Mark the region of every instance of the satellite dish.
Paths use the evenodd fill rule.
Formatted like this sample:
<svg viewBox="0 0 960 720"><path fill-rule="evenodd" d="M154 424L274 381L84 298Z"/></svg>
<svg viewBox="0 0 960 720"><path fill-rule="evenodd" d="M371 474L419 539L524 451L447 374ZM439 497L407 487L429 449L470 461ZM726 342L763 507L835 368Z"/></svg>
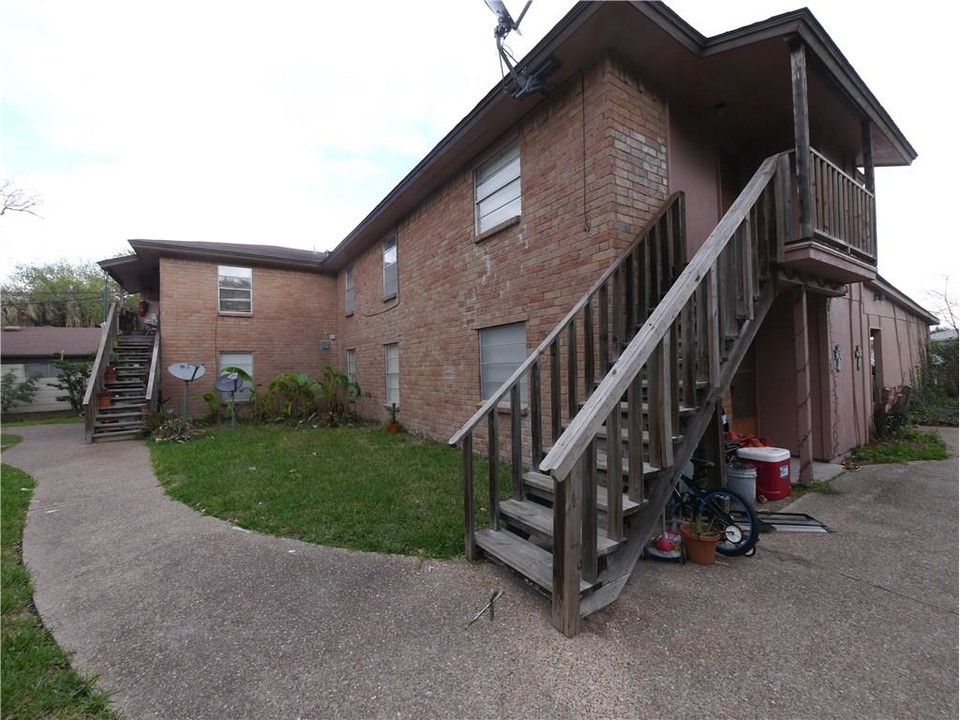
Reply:
<svg viewBox="0 0 960 720"><path fill-rule="evenodd" d="M560 66L559 61L551 57L532 72L524 72L517 69L515 60L503 43L504 38L514 29L519 34L519 26L533 0L527 1L518 19L514 21L502 0L484 0L489 9L498 17L498 23L494 33L502 66L505 65L513 81L505 88L515 99L522 99L538 91L546 92L546 78Z"/></svg>
<svg viewBox="0 0 960 720"><path fill-rule="evenodd" d="M205 366L201 363L174 363L168 367L168 371L176 378L184 381L183 406L183 418L189 418L189 383L205 375Z"/></svg>
<svg viewBox="0 0 960 720"><path fill-rule="evenodd" d="M242 387L243 381L237 373L226 373L218 377L214 383L215 389L222 392L229 392L234 393Z"/></svg>
<svg viewBox="0 0 960 720"><path fill-rule="evenodd" d="M221 374L214 383L215 389L221 392L229 392L231 399L231 427L235 429L236 421L236 406L235 393L242 388L244 381L236 372Z"/></svg>
<svg viewBox="0 0 960 720"><path fill-rule="evenodd" d="M176 378L189 383L204 376L205 372L205 368L203 364L195 363L175 363L169 366L168 371Z"/></svg>

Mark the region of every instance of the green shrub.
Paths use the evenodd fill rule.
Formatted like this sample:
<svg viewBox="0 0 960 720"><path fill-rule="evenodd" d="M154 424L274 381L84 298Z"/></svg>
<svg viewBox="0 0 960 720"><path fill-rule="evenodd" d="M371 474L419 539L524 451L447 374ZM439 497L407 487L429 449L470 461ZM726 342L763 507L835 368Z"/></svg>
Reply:
<svg viewBox="0 0 960 720"><path fill-rule="evenodd" d="M39 389L37 385L41 377L40 373L34 373L19 383L16 379L16 374L14 370L10 370L2 375L2 395L0 395L0 408L5 415L17 406L29 404L35 397Z"/></svg>

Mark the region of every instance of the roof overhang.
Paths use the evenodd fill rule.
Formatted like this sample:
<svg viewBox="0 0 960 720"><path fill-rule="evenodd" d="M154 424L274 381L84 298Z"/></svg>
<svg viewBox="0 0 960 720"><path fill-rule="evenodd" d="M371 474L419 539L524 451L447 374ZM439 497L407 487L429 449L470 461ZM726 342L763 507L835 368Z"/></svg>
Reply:
<svg viewBox="0 0 960 720"><path fill-rule="evenodd" d="M866 285L876 291L882 292L887 298L895 302L908 311L925 321L927 325L939 325L941 320L921 306L908 296L896 288L888 281L881 276L877 275L875 279L866 283Z"/></svg>
<svg viewBox="0 0 960 720"><path fill-rule="evenodd" d="M159 269L161 256L214 263L248 266L282 268L304 272L324 273L329 272L322 263L327 254L277 246L222 243L135 239L128 241L135 254L104 260L97 263L128 293L155 293L159 288Z"/></svg>
<svg viewBox="0 0 960 720"><path fill-rule="evenodd" d="M813 137L820 128L834 136L841 131L845 142L859 149L863 119L870 123L875 165L908 165L917 153L808 9L800 9L707 39L661 2L589 2L577 4L518 65L521 71L535 69L551 57L560 61L560 68L549 79L557 87L571 80L609 50L625 58L673 102L710 112L719 99L732 106L747 108L755 118L772 108L780 127L792 127L792 114L788 40L802 39L808 48L810 122ZM324 264L336 271L350 264L371 244L387 234L426 197L480 154L545 99L535 95L519 101L508 95L509 77L498 84L434 147L331 253ZM771 84L771 67L783 78ZM747 128L739 128L747 139L755 135ZM771 152L789 148L781 144Z"/></svg>

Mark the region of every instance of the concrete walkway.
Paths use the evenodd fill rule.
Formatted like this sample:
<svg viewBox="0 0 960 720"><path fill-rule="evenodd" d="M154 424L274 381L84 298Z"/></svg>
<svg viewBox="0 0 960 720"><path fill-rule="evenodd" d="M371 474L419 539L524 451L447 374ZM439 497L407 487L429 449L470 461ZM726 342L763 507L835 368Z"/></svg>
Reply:
<svg viewBox="0 0 960 720"><path fill-rule="evenodd" d="M36 587L35 601L46 623L82 672L99 674L127 718L562 717L958 717L958 460L867 468L835 479L842 496L807 495L788 509L810 513L837 530L832 534L764 535L755 558L732 558L710 567L644 563L617 604L591 618L581 636L567 641L549 625L549 604L503 570L487 563L425 561L332 549L247 532L168 500L153 478L147 448L135 442L83 445L76 425L16 428L25 441L4 454L4 462L26 469L38 482L26 529L23 551ZM505 588L494 620L463 627L496 587Z"/></svg>

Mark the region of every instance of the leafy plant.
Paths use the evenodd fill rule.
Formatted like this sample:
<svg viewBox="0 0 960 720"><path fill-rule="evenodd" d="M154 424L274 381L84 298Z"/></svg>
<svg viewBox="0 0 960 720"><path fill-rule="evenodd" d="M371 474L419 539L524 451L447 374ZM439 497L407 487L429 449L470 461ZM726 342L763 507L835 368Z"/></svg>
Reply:
<svg viewBox="0 0 960 720"><path fill-rule="evenodd" d="M37 386L38 382L41 377L40 373L33 373L22 381L17 382L15 370L10 370L2 375L2 395L0 395L0 408L5 415L17 406L28 404L33 400L39 390Z"/></svg>
<svg viewBox="0 0 960 720"><path fill-rule="evenodd" d="M85 361L69 361L62 358L51 363L60 370L61 374L53 386L67 393L56 398L59 402L68 402L76 413L83 409L83 401L93 362Z"/></svg>
<svg viewBox="0 0 960 720"><path fill-rule="evenodd" d="M719 521L714 515L700 512L694 513L689 522L690 532L697 536L706 536L718 534L722 528Z"/></svg>
<svg viewBox="0 0 960 720"><path fill-rule="evenodd" d="M949 457L945 444L941 438L933 433L907 428L903 428L896 432L872 443L854 448L850 455L851 459L858 463L898 463L922 460L943 460Z"/></svg>
<svg viewBox="0 0 960 720"><path fill-rule="evenodd" d="M909 412L911 421L917 424L948 426L957 426L960 412L960 388L958 388L958 341L954 340L934 341L930 343L925 365L922 369L919 386L911 399Z"/></svg>
<svg viewBox="0 0 960 720"><path fill-rule="evenodd" d="M357 381L352 381L346 373L339 371L331 365L327 365L324 371L324 379L317 383L319 391L319 403L322 415L323 425L338 426L355 418L356 414L353 408L355 401L362 397L369 397L369 393L363 393Z"/></svg>
<svg viewBox="0 0 960 720"><path fill-rule="evenodd" d="M227 403L223 400L219 392L212 391L203 394L203 400L208 404L208 413L205 419L212 423L219 424L222 420L224 414L228 407Z"/></svg>

